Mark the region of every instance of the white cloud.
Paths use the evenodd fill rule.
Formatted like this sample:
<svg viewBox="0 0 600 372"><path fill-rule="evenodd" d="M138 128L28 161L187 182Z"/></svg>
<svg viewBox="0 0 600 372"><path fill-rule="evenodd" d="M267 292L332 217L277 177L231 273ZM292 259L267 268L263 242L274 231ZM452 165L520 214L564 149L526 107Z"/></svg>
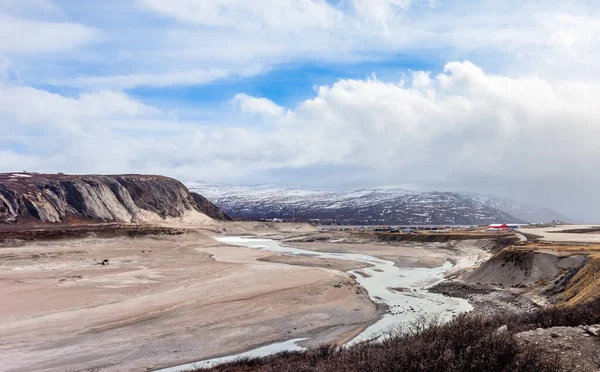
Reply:
<svg viewBox="0 0 600 372"><path fill-rule="evenodd" d="M600 155L594 140L598 138L600 55L600 5L586 0L563 2L557 0L454 2L414 0L345 0L333 3L322 0L194 0L110 2L70 2L68 12L49 0L30 0L0 3L0 170L19 168L76 172L141 172L164 173L186 179L279 181L368 186L404 184L513 194L576 214L599 209L594 192L600 185L594 162ZM203 84L255 75L285 63L351 63L388 59L395 55L415 57L437 72L411 71L406 82L397 83L375 79L342 80L319 88L313 97L288 108L276 105L271 99L238 93L229 104L195 112L204 122L180 121L176 112L164 112L119 91L140 87L160 88ZM478 62L449 62L439 74L439 61L472 59ZM32 87L54 84L54 94ZM195 110L190 101L181 110Z"/></svg>
<svg viewBox="0 0 600 372"><path fill-rule="evenodd" d="M105 91L94 93L84 93L76 98L70 98L29 87L17 86L0 86L0 113L9 117L0 126L10 133L16 124L20 127L24 125L39 125L53 127L75 126L84 131L88 120L111 119L122 117L132 118L159 114L158 109L143 104L119 92Z"/></svg>
<svg viewBox="0 0 600 372"><path fill-rule="evenodd" d="M143 86L157 87L205 84L220 79L255 75L284 63L309 62L352 62L385 58L406 53L424 60L433 55L435 60L475 58L479 64L493 71L513 76L533 73L545 78L588 80L600 75L600 69L595 62L600 56L598 6L584 0L565 2L543 0L527 1L438 2L433 6L426 0L347 0L336 2L321 0L176 0L172 1L148 0L111 3L100 2L70 3L71 14L87 14L86 20L95 27L74 23L55 3L39 0L29 0L36 11L33 15L23 6L0 7L0 14L5 22L0 23L0 53L31 54L28 58L21 58L14 68L25 69L24 80L85 89L127 89ZM49 64L35 57L35 51L62 52L62 59L55 59ZM129 22L111 21L114 12ZM99 39L98 48L80 49ZM71 66L85 66L81 71ZM31 32L43 29L43 33Z"/></svg>
<svg viewBox="0 0 600 372"><path fill-rule="evenodd" d="M416 88L425 88L429 86L432 82L429 72L421 71L416 71L412 73L412 85Z"/></svg>
<svg viewBox="0 0 600 372"><path fill-rule="evenodd" d="M0 85L8 79L11 63L9 59L5 57L0 56Z"/></svg>
<svg viewBox="0 0 600 372"><path fill-rule="evenodd" d="M41 13L41 14L57 16L63 16L64 14L57 5L48 0L23 0L11 1L9 0L0 2L0 13L13 15L14 16L35 16Z"/></svg>
<svg viewBox="0 0 600 372"><path fill-rule="evenodd" d="M82 76L70 79L60 81L56 80L52 82L57 85L70 86L83 88L104 89L128 89L145 86L158 87L164 87L186 85L199 85L211 82L234 75L234 72L220 69L203 69L199 70L193 70L177 71L166 73L162 72L158 72L154 74L148 73L138 73L127 75L101 76Z"/></svg>
<svg viewBox="0 0 600 372"><path fill-rule="evenodd" d="M93 29L79 24L66 22L53 22L34 20L28 20L0 14L0 53L15 54L33 54L38 53L67 51L85 45L98 37L98 33Z"/></svg>
<svg viewBox="0 0 600 372"><path fill-rule="evenodd" d="M392 19L396 18L398 16L398 12L405 10L409 7L411 0L351 0L353 6L356 13L362 18L385 25Z"/></svg>
<svg viewBox="0 0 600 372"><path fill-rule="evenodd" d="M250 2L241 0L174 0L167 2L159 0L138 0L140 4L147 9L183 22L205 26L211 26L228 27L244 29L253 29L268 28L272 30L299 32L309 28L324 29L330 29L343 18L343 14L324 0L258 0Z"/></svg>
<svg viewBox="0 0 600 372"><path fill-rule="evenodd" d="M415 72L417 78L408 83L391 83L372 78L365 80L341 80L330 86L320 86L314 97L287 111L267 99L240 94L232 100L241 108L241 116L229 123L253 121L253 125L242 127L224 122L216 127L193 123L169 122L162 112L119 93L103 92L71 98L23 87L2 87L0 91L0 114L2 131L7 134L0 142L5 149L0 157L0 171L18 169L77 172L130 172L163 173L186 180L199 179L261 182L280 181L291 173L311 184L371 186L409 184L427 188L483 191L506 195L551 206L576 217L600 220L598 200L595 196L600 183L596 162L600 155L596 140L600 136L599 115L600 85L594 83L556 82L534 77L513 78L488 74L471 62L450 62L444 71L423 84L425 73ZM10 142L30 147L26 155L11 151ZM26 129L34 124L45 134L41 137ZM160 129L160 136L151 134Z"/></svg>
<svg viewBox="0 0 600 372"><path fill-rule="evenodd" d="M277 105L272 101L266 98L259 98L240 93L233 98L232 102L240 107L242 113L254 115L261 115L270 116L274 117L283 115L285 112L284 108Z"/></svg>

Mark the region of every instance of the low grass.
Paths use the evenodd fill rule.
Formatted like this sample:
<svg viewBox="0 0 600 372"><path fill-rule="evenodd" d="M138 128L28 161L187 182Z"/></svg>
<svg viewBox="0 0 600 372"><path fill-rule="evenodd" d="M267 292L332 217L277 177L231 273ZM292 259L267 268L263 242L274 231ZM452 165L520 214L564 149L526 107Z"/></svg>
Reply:
<svg viewBox="0 0 600 372"><path fill-rule="evenodd" d="M579 304L588 300L586 299L600 297L600 254L590 254L584 265L573 277L568 283L565 289L560 296L560 300L569 305Z"/></svg>
<svg viewBox="0 0 600 372"><path fill-rule="evenodd" d="M366 343L347 348L324 346L303 352L287 352L263 358L244 359L212 368L211 371L234 372L249 371L272 372L321 371L326 372L341 371L390 372L394 371L419 372L423 371L440 372L523 371L555 372L572 370L572 366L564 366L559 355L541 349L535 345L518 342L513 335L519 332L539 328L593 324L600 322L600 298L593 301L569 307L552 307L538 310L530 313L491 317L464 314L447 323L441 323L422 319L401 332L390 336L380 343ZM506 331L499 331L502 325L507 325Z"/></svg>

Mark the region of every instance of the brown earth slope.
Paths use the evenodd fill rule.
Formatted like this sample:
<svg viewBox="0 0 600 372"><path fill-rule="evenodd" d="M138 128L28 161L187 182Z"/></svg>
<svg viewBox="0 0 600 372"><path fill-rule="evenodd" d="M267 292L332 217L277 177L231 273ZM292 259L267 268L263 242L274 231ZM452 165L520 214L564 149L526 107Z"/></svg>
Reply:
<svg viewBox="0 0 600 372"><path fill-rule="evenodd" d="M462 279L469 283L498 286L502 288L519 288L521 294L533 295L553 303L573 305L590 301L600 297L600 244L577 244L538 242L531 242L518 244L504 249L498 252L486 262L476 269L463 275Z"/></svg>
<svg viewBox="0 0 600 372"><path fill-rule="evenodd" d="M472 272L466 275L466 279L471 282L498 285L504 287L524 287L546 282L551 281L566 270L570 269L580 264L585 260L586 256L584 255L561 256L553 252L540 252L524 250L504 249L496 254L489 260Z"/></svg>

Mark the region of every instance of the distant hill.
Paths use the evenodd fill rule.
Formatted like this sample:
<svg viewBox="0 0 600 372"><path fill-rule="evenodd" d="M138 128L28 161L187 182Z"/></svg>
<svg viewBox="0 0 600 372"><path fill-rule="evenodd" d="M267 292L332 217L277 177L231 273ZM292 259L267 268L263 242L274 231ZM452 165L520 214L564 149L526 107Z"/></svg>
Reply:
<svg viewBox="0 0 600 372"><path fill-rule="evenodd" d="M242 219L267 219L278 218L295 221L306 221L311 220L325 224L358 225L467 225L499 223L543 222L563 218L558 214L547 209L527 205L514 201L475 194L447 192L374 189L342 190L265 185L240 186L198 182L190 182L186 185L192 190L200 193L209 199L233 218Z"/></svg>
<svg viewBox="0 0 600 372"><path fill-rule="evenodd" d="M472 193L463 193L464 196L470 197L486 205L503 211L518 218L523 221L534 223L541 222L550 222L554 221L571 222L576 222L568 217L558 213L550 209L499 197Z"/></svg>

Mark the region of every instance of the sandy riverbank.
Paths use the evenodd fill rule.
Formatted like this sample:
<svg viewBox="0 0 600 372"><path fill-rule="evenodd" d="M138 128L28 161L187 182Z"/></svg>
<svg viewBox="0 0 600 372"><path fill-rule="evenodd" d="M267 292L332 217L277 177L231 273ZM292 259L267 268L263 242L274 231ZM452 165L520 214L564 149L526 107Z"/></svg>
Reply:
<svg viewBox="0 0 600 372"><path fill-rule="evenodd" d="M391 243L370 242L349 244L343 241L337 242L304 242L286 241L284 245L318 252L339 253L352 253L369 255L394 262L396 266L404 268L433 268L442 266L445 262L449 261L453 263L453 268L449 270L448 275L478 265L488 259L491 255L491 251L488 247L491 243L487 240L467 240L458 242L446 243Z"/></svg>
<svg viewBox="0 0 600 372"><path fill-rule="evenodd" d="M99 369L105 371L144 370L239 352L284 339L310 336L312 343L346 341L380 317L380 313L364 293L346 274L333 270L260 261L273 253L223 245L210 238L209 233L188 233L179 236L90 238L22 243L4 243L0 253L0 361L3 369L14 371L54 371ZM102 260L109 260L109 265L101 265Z"/></svg>
<svg viewBox="0 0 600 372"><path fill-rule="evenodd" d="M144 227L127 228L127 236L119 236L118 228L94 237L67 230L68 239L60 239L60 230L41 235L52 240L22 240L18 232L0 245L0 296L3 300L0 310L0 364L12 371L54 371L98 369L104 371L145 370L238 353L271 343L294 338L310 338L309 347L328 342L345 343L381 317L381 310L376 307L361 287L343 271L365 267L364 263L327 258L275 255L271 252L223 245L210 237L217 235L253 235L285 240L311 235L322 240L318 243L288 243L307 249L340 250L370 255L393 261L400 267L438 267L448 259L463 266L479 260L482 250L472 243L442 244L354 242L350 245L343 242L331 243L329 234L323 234L306 224L234 223L195 226L188 224L166 225L146 237L143 233Z"/></svg>

